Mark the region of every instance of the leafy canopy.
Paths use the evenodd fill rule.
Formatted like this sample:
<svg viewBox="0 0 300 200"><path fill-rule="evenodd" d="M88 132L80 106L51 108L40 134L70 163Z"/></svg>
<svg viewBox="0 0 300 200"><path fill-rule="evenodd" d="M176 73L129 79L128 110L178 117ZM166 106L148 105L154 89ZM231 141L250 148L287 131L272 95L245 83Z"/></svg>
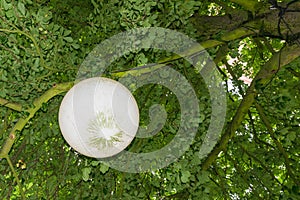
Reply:
<svg viewBox="0 0 300 200"><path fill-rule="evenodd" d="M0 164L0 196L5 199L93 199L299 199L299 147L299 122L300 116L299 103L299 59L292 42L278 36L276 31L267 32L268 20L277 25L278 15L277 11L270 11L267 1L247 1L232 0L200 1L168 0L152 1L130 0L126 1L106 0L74 1L42 0L38 1L26 0L0 0L0 101L1 105L0 144L2 148ZM63 96L72 86L81 63L96 45L116 34L136 27L161 27L179 31L200 42L214 60L227 88L227 117L223 132L214 151L203 160L199 160L198 153L203 141L203 135L211 122L211 104L208 89L199 73L187 62L168 52L150 49L129 53L112 64L105 73L108 78L118 79L117 73L165 59L171 66L186 77L195 89L201 112L199 129L193 143L185 154L174 163L163 169L137 174L123 173L113 169L97 160L80 155L67 144L61 135L58 124L58 110ZM161 85L149 84L134 91L140 110L140 126L145 127L151 122L147 112L153 104L161 104L165 109L167 114L165 126L153 137L144 139L136 138L126 150L133 152L148 152L160 149L174 138L180 125L180 110L177 98L171 91ZM238 78L246 76L252 80L251 87ZM225 23L231 20L232 28ZM261 17L266 23L261 23Z"/></svg>

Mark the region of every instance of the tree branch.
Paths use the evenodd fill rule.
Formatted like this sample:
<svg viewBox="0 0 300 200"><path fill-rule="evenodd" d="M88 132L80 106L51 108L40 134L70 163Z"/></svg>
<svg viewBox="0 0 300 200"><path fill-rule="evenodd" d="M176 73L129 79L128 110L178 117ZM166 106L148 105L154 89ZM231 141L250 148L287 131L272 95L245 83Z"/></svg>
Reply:
<svg viewBox="0 0 300 200"><path fill-rule="evenodd" d="M280 142L278 140L275 136L274 133L272 126L270 122L265 114L264 109L257 103L255 103L256 109L258 112L261 119L269 132L272 139L275 144L280 152L283 156L285 163L286 168L289 176L294 182L295 184L300 185L300 183L297 179L297 178L293 172L289 158L287 153Z"/></svg>
<svg viewBox="0 0 300 200"><path fill-rule="evenodd" d="M256 191L256 187L255 189L253 185L252 187L250 181L249 183L250 178L248 177L251 176L247 174L238 163L238 161L234 158L231 157L231 155L227 154L228 155L227 158L233 163L234 167L238 173L241 177L244 182L250 187L252 191L255 196L254 200L255 199L262 199L262 197L260 197L258 192ZM258 177L257 178L258 180Z"/></svg>
<svg viewBox="0 0 300 200"><path fill-rule="evenodd" d="M255 34L253 31L243 27L234 30L225 34L221 36L219 40L208 40L203 42L196 46L191 48L187 51L183 53L181 54L183 55L176 55L159 60L157 64L155 65L146 65L125 71L118 71L111 73L112 76L117 77L121 77L129 75L134 75L132 76L139 75L145 73L147 73L155 69L158 69L167 66L168 63L175 61L184 57L188 57L196 54L205 50L206 49L218 46L219 45L225 44L227 42L241 38L242 38Z"/></svg>
<svg viewBox="0 0 300 200"><path fill-rule="evenodd" d="M300 72L295 71L295 70L290 67L288 67L287 70L295 76L299 78L300 78Z"/></svg>
<svg viewBox="0 0 300 200"><path fill-rule="evenodd" d="M48 102L51 98L63 92L67 91L73 86L73 82L68 82L66 83L62 83L57 85L53 87L47 91L33 102L33 107L27 110L28 116L25 118L20 118L11 131L0 152L0 160L1 158L5 158L9 155L8 154L11 149L16 138L16 134L22 131L27 122L33 117L38 110L42 107L43 103L44 103Z"/></svg>
<svg viewBox="0 0 300 200"><path fill-rule="evenodd" d="M267 167L264 163L251 153L246 150L242 145L239 145L243 152L245 153L251 158L260 164L265 171L270 175L273 180L275 180L278 184L282 186L282 183L277 179L272 171L273 170L268 169L271 167Z"/></svg>
<svg viewBox="0 0 300 200"><path fill-rule="evenodd" d="M260 2L259 2L255 0L250 0L244 1L246 0L230 0L230 2L235 3L241 6L245 9L252 12L253 13L255 13L259 7Z"/></svg>
<svg viewBox="0 0 300 200"><path fill-rule="evenodd" d="M265 141L261 140L258 136L258 134L255 127L254 120L250 111L249 109L248 112L248 116L250 120L250 125L252 126L254 141L259 145L266 145L264 146L268 147L272 149L276 149L273 146Z"/></svg>
<svg viewBox="0 0 300 200"><path fill-rule="evenodd" d="M279 69L279 65L282 69L282 67L290 63L296 58L300 56L300 48L296 45L292 46L288 46L284 48L279 52L278 52L263 66L254 79L248 89L242 101L239 106L235 115L230 123L226 126L225 132L222 136L220 140L212 152L208 155L206 159L202 164L202 169L206 171L217 158L220 152L224 151L227 147L230 140L234 137L235 133L240 126L243 120L249 109L252 105L257 95L257 88L262 88L268 84L269 82Z"/></svg>
<svg viewBox="0 0 300 200"><path fill-rule="evenodd" d="M5 157L9 165L14 177L15 177L16 181L20 191L21 197L23 200L25 200L26 199L23 188L22 189L22 185L17 173L11 161L9 156L8 155Z"/></svg>
<svg viewBox="0 0 300 200"><path fill-rule="evenodd" d="M286 40L297 41L295 39L299 38L300 30L300 12L285 12L284 16L279 16L280 9L269 10L270 3L262 2L258 2L254 0L247 1L241 0L229 0L242 6L248 10L255 10L255 13L252 12L252 17L248 11L236 9L221 16L207 16L199 15L195 14L191 19L192 22L197 30L199 37L203 40L205 40L213 38L217 38L236 29L243 27L247 27L255 32L260 36L269 36L273 38L278 38ZM299 4L292 6L300 6L300 1ZM280 26L280 34L278 30Z"/></svg>
<svg viewBox="0 0 300 200"><path fill-rule="evenodd" d="M15 103L9 102L9 101L4 99L0 97L0 105L7 107L16 111L17 111L21 112L22 110L22 105Z"/></svg>
<svg viewBox="0 0 300 200"><path fill-rule="evenodd" d="M39 46L35 38L31 35L25 32L18 29L17 30L1 29L0 28L0 32L13 33L15 33L26 36L28 38L32 41L37 53L40 58L40 63L43 68L53 71L58 71L46 65L44 60L43 55Z"/></svg>

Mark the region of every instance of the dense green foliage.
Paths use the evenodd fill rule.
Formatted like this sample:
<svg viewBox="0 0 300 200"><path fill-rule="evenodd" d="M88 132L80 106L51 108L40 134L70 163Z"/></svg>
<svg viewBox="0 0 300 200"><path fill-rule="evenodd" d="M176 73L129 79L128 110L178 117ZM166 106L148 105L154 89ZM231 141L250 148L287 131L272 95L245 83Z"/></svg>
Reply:
<svg viewBox="0 0 300 200"><path fill-rule="evenodd" d="M261 1L250 1L248 6L237 0L196 1L190 0L153 0L149 1L135 0L122 1L112 0L68 0L64 1L52 0L0 0L0 124L0 145L3 149L5 143L11 139L14 143L10 151L0 154L0 199L18 199L22 197L28 199L298 199L300 195L300 164L299 160L300 144L299 72L300 61L294 50L285 52L283 48L296 46L294 41L287 41L286 37L281 38L271 33L264 35L264 26L255 22L249 33L239 36L235 33L241 26L232 29L225 26L219 32L212 21L207 20L205 26L208 31L204 34L199 33L200 28L196 21L202 16L219 17L236 12L248 10L256 5L257 13L262 12L257 6L269 10L267 2ZM209 154L206 160L199 160L198 153L205 132L210 122L211 108L210 96L207 87L198 72L185 59L172 59L173 53L152 49L133 52L117 60L105 71L105 76L116 79L114 73L166 59L171 66L186 77L193 86L199 101L199 107L201 112L199 129L193 143L185 154L174 163L163 169L135 174L119 172L94 159L83 156L74 151L63 139L58 124L58 110L64 94L70 88L68 84L57 96L38 104L36 100L48 91L55 89L58 85L74 81L81 64L85 58L96 45L118 33L138 27L161 27L179 31L195 39L204 46L216 63L227 87L227 116L223 136L232 130L228 140L220 137L220 144L227 143L215 156ZM136 138L126 150L134 152L148 152L161 148L174 138L179 127L180 109L176 96L163 86L150 84L137 89L134 93L140 109L140 126L146 126L149 122L148 109L155 103L163 105L168 115L166 124L155 137L144 139ZM271 75L261 69L269 65L268 60L274 63ZM250 87L238 78L246 76L254 80ZM255 93L250 104L245 101L250 93ZM23 127L21 119L28 119ZM38 111L31 110L38 105Z"/></svg>

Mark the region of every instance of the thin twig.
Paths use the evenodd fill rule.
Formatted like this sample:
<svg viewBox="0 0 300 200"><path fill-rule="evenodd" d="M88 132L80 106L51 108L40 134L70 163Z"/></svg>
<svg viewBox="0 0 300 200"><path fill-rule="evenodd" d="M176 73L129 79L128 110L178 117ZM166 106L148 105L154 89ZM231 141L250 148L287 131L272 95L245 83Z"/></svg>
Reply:
<svg viewBox="0 0 300 200"><path fill-rule="evenodd" d="M16 180L17 184L19 188L20 193L23 200L27 199L25 197L25 196L20 180L19 180L17 172L16 172L12 163L8 155L4 158L7 160L7 161L9 165Z"/></svg>
<svg viewBox="0 0 300 200"><path fill-rule="evenodd" d="M280 152L283 156L288 174L293 181L298 185L300 185L300 183L293 172L289 158L287 153L280 142L279 141L275 136L272 126L270 122L265 114L264 109L257 103L255 103L256 108L263 122L268 130L271 137L273 141L277 147Z"/></svg>
<svg viewBox="0 0 300 200"><path fill-rule="evenodd" d="M18 29L14 30L4 29L0 29L0 32L13 33L15 33L23 35L27 37L32 41L34 46L35 46L36 51L40 58L40 63L43 68L54 71L58 71L57 70L47 66L44 61L43 55L35 38L31 35L25 32Z"/></svg>
<svg viewBox="0 0 300 200"><path fill-rule="evenodd" d="M15 103L10 102L7 100L0 97L0 105L7 107L16 111L21 112L22 110L22 105Z"/></svg>

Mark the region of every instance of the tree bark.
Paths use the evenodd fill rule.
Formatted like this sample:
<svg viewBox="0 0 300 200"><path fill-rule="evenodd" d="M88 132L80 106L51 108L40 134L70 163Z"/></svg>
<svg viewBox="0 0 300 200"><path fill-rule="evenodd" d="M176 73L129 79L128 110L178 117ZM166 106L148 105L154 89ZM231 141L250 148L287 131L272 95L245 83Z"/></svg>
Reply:
<svg viewBox="0 0 300 200"><path fill-rule="evenodd" d="M265 10L260 10L260 12L256 14L246 10L233 10L232 13L229 13L223 16L200 16L196 14L193 18L192 21L197 30L200 40L205 40L210 39L216 37L217 34L221 35L232 30L243 27L247 28L256 32L261 36L266 36L284 39L282 40L294 41L298 39L300 35L300 2L297 2L290 5L287 10L281 9L279 8L275 9L271 9L261 2L261 7ZM283 4L282 7L286 7Z"/></svg>
<svg viewBox="0 0 300 200"><path fill-rule="evenodd" d="M300 56L300 48L297 44L292 46L287 46L280 51L275 54L259 71L249 87L242 101L239 106L235 115L232 120L227 126L225 132L222 136L220 140L212 152L208 155L206 159L202 164L202 170L207 170L211 165L217 158L220 152L224 151L226 149L229 142L234 137L237 130L241 125L243 120L249 109L253 104L258 93L257 88L262 88L267 85L272 78L278 70L282 69L291 62L295 59Z"/></svg>

